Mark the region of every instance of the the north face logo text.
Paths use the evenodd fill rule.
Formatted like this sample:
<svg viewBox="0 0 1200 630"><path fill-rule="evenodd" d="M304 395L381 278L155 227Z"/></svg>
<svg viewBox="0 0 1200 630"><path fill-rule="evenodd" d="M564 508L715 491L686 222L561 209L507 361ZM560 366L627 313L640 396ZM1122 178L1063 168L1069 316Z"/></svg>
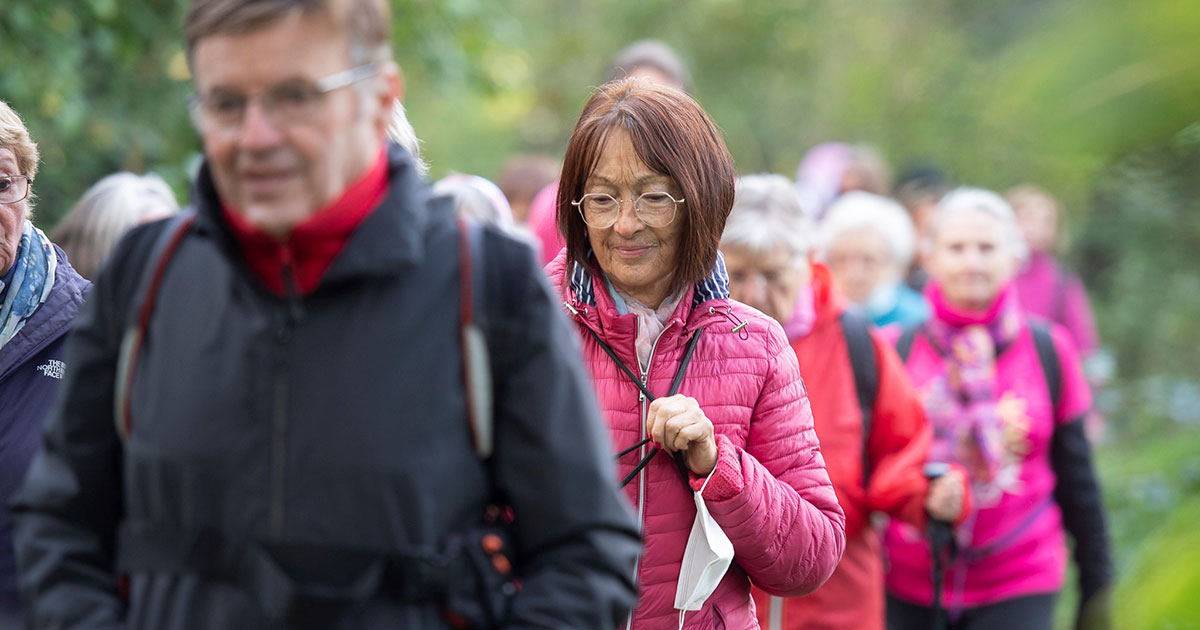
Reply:
<svg viewBox="0 0 1200 630"><path fill-rule="evenodd" d="M45 364L37 367L36 369L44 374L45 376L57 379L62 379L65 371L65 363L58 360L50 360Z"/></svg>

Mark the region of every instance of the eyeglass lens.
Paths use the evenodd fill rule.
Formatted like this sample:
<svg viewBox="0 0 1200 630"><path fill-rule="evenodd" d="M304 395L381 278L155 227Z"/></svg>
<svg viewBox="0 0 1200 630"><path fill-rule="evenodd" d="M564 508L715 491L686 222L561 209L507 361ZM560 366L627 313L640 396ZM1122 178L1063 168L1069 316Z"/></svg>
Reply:
<svg viewBox="0 0 1200 630"><path fill-rule="evenodd" d="M668 194L659 192L646 192L633 200L634 210L642 222L651 227L663 227L673 220L677 206L681 201L676 200ZM583 197L581 204L585 222L594 227L605 228L614 225L619 216L622 202L607 193L589 193Z"/></svg>
<svg viewBox="0 0 1200 630"><path fill-rule="evenodd" d="M6 177L0 177L0 204L8 204L17 202L22 200L28 195L29 185L28 179L24 176L8 176Z"/></svg>

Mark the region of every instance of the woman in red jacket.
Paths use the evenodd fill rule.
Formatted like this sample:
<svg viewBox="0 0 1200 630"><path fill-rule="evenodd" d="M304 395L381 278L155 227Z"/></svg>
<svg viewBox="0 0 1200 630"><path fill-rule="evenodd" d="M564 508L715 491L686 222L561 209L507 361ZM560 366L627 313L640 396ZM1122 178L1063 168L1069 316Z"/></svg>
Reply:
<svg viewBox="0 0 1200 630"><path fill-rule="evenodd" d="M847 547L842 560L829 582L809 596L784 600L754 589L760 622L768 629L814 629L881 630L884 622L883 573L879 535L870 524L873 511L922 527L927 509L942 520L955 521L963 511L965 480L960 470L938 480L932 490L922 471L933 435L920 403L894 350L856 313L849 312L826 267L810 259L812 230L801 214L800 203L789 180L778 175L754 175L738 179L736 199L721 242L733 297L759 309L782 323L798 358L811 401L816 428L831 480L846 516Z"/></svg>
<svg viewBox="0 0 1200 630"><path fill-rule="evenodd" d="M626 494L637 510L646 546L635 575L641 597L626 628L758 628L749 582L778 595L800 595L815 589L830 576L844 548L844 518L824 466L796 361L778 323L731 299L717 244L734 197L734 168L719 132L699 105L684 92L638 80L624 80L600 86L586 105L566 150L557 204L558 220L567 247L547 268L579 333L582 354L607 417Z"/></svg>

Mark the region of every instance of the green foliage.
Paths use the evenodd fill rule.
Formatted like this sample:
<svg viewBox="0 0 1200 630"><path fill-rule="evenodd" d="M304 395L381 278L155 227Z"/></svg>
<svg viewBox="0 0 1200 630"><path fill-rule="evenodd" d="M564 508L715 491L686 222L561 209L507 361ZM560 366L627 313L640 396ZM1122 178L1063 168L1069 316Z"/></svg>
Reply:
<svg viewBox="0 0 1200 630"><path fill-rule="evenodd" d="M42 164L35 186L40 222L47 226L65 213L85 188L107 173L123 169L138 171L155 170L181 189L185 181L185 163L197 144L188 126L184 99L188 91L177 32L182 19L182 4L132 0L90 0L86 2L56 0L10 3L0 13L0 97L22 115L42 153Z"/></svg>
<svg viewBox="0 0 1200 630"><path fill-rule="evenodd" d="M1135 451L1110 449L1102 453L1099 464L1106 481L1106 502L1112 513L1121 516L1113 521L1113 537L1117 549L1120 580L1114 595L1115 628L1180 629L1200 627L1196 612L1200 606L1200 530L1195 527L1200 514L1200 430L1176 430L1141 445Z"/></svg>

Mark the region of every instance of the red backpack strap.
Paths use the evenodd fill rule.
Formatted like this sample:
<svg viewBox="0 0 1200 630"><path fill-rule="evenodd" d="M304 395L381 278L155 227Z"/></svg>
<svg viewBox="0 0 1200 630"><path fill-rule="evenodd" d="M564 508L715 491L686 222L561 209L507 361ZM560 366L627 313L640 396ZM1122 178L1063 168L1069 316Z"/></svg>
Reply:
<svg viewBox="0 0 1200 630"><path fill-rule="evenodd" d="M187 212L170 219L156 243L154 251L144 271L137 295L141 295L141 301L137 308L133 309L119 348L114 395L114 417L119 435L123 441L128 439L132 426L130 393L140 353L157 297L158 290L170 260L195 220L194 214Z"/></svg>
<svg viewBox="0 0 1200 630"><path fill-rule="evenodd" d="M479 275L472 263L472 259L481 259L478 253L482 251L483 228L459 216L457 222L459 242L460 292L460 329L464 388L466 396L466 407L476 454L482 460L489 459L493 449L493 393L489 354L486 337L478 323L475 311L476 286Z"/></svg>

